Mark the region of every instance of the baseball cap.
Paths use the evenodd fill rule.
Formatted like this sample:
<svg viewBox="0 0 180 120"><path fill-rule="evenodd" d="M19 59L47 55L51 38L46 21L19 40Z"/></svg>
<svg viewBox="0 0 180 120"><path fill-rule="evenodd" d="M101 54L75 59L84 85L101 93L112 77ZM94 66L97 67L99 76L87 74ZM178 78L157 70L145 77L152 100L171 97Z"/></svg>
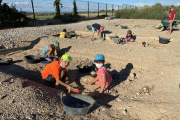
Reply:
<svg viewBox="0 0 180 120"><path fill-rule="evenodd" d="M104 30L104 26L101 26L101 29Z"/></svg>
<svg viewBox="0 0 180 120"><path fill-rule="evenodd" d="M65 61L71 62L72 58L69 54L66 54L62 55L61 59L63 59Z"/></svg>
<svg viewBox="0 0 180 120"><path fill-rule="evenodd" d="M104 62L105 60L104 55L102 54L97 54L95 57L94 62Z"/></svg>
<svg viewBox="0 0 180 120"><path fill-rule="evenodd" d="M55 41L53 43L54 47L55 46L59 49L60 49L59 44L59 42Z"/></svg>

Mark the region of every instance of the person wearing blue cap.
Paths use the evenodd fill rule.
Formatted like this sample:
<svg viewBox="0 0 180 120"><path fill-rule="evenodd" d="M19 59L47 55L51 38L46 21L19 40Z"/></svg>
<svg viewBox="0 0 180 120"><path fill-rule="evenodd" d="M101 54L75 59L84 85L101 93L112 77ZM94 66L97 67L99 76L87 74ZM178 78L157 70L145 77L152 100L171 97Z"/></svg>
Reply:
<svg viewBox="0 0 180 120"><path fill-rule="evenodd" d="M96 77L89 76L88 79L92 82L86 83L89 85L96 84L100 89L99 93L103 93L105 88L106 88L110 85L112 81L112 77L111 76L106 69L105 64L104 66L105 60L105 58L103 54L97 54L95 57L94 61L96 66L95 70L97 75Z"/></svg>

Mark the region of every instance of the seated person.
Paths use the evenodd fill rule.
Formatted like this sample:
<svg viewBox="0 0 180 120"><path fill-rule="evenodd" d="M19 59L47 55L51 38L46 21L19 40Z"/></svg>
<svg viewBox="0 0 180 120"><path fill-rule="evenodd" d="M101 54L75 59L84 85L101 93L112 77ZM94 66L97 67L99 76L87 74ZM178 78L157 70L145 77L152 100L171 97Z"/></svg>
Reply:
<svg viewBox="0 0 180 120"><path fill-rule="evenodd" d="M48 45L43 48L41 52L41 56L44 58L57 58L59 57L55 55L55 49L56 51L60 49L59 44L56 40L54 43L53 41L53 44Z"/></svg>
<svg viewBox="0 0 180 120"><path fill-rule="evenodd" d="M125 38L122 38L124 42L134 42L135 41L133 37L132 32L133 31L129 30L128 29L127 34Z"/></svg>
<svg viewBox="0 0 180 120"><path fill-rule="evenodd" d="M95 70L97 75L95 78L91 76L88 77L88 79L92 82L86 83L89 85L96 84L100 89L99 93L96 94L100 94L103 93L105 88L106 88L110 85L112 81L112 77L111 76L106 69L105 64L104 66L105 59L103 54L98 54L95 56L95 60L94 61L96 66Z"/></svg>
<svg viewBox="0 0 180 120"><path fill-rule="evenodd" d="M68 89L73 90L73 88L69 85L62 81L64 80L67 81L65 80L70 80L74 81L73 77L72 79L68 72L66 68L70 63L72 59L72 57L70 55L66 54L64 54L59 61L53 62L48 64L44 69L41 74L42 76L42 77L48 85L49 86L57 88L59 84L60 85L64 86Z"/></svg>
<svg viewBox="0 0 180 120"><path fill-rule="evenodd" d="M62 30L64 31L56 34L60 34L60 36L58 37L63 38L67 38L67 37L71 38L72 37L67 34L67 30L65 29Z"/></svg>

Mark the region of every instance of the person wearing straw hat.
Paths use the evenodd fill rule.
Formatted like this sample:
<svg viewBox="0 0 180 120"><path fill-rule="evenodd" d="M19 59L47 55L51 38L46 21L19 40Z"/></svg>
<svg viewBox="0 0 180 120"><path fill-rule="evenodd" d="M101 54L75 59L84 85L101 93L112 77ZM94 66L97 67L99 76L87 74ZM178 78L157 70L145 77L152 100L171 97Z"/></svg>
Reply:
<svg viewBox="0 0 180 120"><path fill-rule="evenodd" d="M41 56L44 58L57 58L59 57L55 55L55 51L59 50L60 49L59 44L57 41L54 41L53 44L48 45L43 48L41 52Z"/></svg>
<svg viewBox="0 0 180 120"><path fill-rule="evenodd" d="M66 69L72 60L72 57L68 54L64 54L59 61L53 62L48 64L44 69L41 74L43 79L47 84L48 82L48 86L54 87L58 87L60 85L64 86L68 89L72 90L72 87L64 82L62 81L72 80L72 81L76 80L72 78L71 77L68 72L67 69Z"/></svg>
<svg viewBox="0 0 180 120"><path fill-rule="evenodd" d="M96 31L97 33L97 34L99 38L99 39L104 40L102 36L101 38L101 31L105 30L104 29L104 26L101 25L97 23L95 23L90 27L92 27L92 31L93 31L91 38L91 41Z"/></svg>

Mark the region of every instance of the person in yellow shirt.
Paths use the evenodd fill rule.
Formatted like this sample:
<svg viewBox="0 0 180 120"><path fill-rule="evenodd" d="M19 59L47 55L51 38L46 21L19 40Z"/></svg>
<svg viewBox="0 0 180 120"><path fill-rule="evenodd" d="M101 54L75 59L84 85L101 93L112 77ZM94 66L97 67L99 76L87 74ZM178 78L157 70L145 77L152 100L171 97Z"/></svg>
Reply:
<svg viewBox="0 0 180 120"><path fill-rule="evenodd" d="M58 37L63 38L69 37L70 38L72 37L68 35L66 29L63 29L63 32L58 33L56 33L61 35Z"/></svg>

